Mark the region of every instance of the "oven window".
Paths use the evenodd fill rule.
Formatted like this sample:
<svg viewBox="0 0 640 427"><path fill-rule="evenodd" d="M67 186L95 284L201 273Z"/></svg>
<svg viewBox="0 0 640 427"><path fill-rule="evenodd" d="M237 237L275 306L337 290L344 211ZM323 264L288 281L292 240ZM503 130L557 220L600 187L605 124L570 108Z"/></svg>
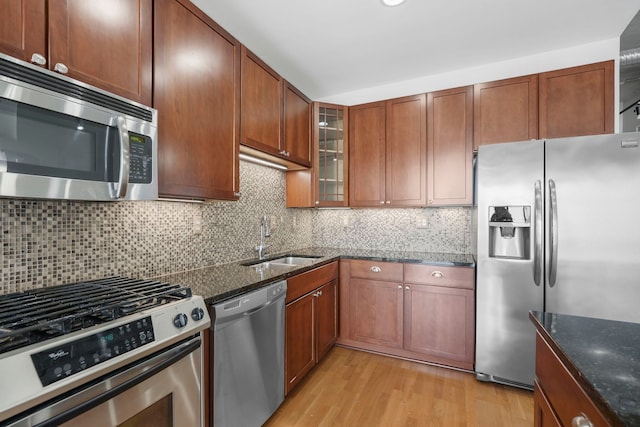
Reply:
<svg viewBox="0 0 640 427"><path fill-rule="evenodd" d="M0 99L0 162L6 162L8 172L64 178L111 182L115 182L119 165L119 156L115 155L120 148L117 129L61 113L6 99Z"/></svg>
<svg viewBox="0 0 640 427"><path fill-rule="evenodd" d="M118 427L173 427L173 402L172 395L169 394L149 407L135 415L128 420L118 425Z"/></svg>

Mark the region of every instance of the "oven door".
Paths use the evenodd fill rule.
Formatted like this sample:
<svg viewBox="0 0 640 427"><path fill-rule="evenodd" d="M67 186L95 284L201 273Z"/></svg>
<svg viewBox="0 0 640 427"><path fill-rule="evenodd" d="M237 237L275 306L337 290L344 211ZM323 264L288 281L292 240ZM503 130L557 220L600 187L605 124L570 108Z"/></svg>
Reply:
<svg viewBox="0 0 640 427"><path fill-rule="evenodd" d="M40 407L34 412L9 425L13 426L66 427L85 426L100 427L191 427L203 425L202 373L202 352L200 335L130 365L89 385L77 389L66 395Z"/></svg>

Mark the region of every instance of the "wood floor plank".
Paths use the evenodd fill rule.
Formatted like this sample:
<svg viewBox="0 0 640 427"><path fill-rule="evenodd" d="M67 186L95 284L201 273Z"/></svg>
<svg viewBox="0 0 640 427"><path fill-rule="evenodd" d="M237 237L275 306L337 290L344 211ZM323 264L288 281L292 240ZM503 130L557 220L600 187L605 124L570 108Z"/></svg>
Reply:
<svg viewBox="0 0 640 427"><path fill-rule="evenodd" d="M365 426L398 427L528 427L533 425L533 392L501 385L477 381L472 374L383 356L336 346L287 398L280 408L266 423L265 427Z"/></svg>

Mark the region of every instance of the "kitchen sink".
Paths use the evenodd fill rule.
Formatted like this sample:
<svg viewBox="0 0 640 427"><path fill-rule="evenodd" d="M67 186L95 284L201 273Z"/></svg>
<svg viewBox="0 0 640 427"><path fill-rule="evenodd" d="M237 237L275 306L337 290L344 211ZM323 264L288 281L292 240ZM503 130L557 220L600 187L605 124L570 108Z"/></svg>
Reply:
<svg viewBox="0 0 640 427"><path fill-rule="evenodd" d="M249 266L257 270L274 269L287 270L313 264L321 256L306 256L291 255L287 256L259 261L254 261L242 264L244 266Z"/></svg>

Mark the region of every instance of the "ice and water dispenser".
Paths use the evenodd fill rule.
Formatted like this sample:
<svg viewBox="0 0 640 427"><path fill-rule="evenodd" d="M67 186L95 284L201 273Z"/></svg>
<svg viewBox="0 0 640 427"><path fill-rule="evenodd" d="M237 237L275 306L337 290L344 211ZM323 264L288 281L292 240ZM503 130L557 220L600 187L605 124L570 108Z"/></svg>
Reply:
<svg viewBox="0 0 640 427"><path fill-rule="evenodd" d="M498 258L523 259L530 259L531 216L531 206L490 206L489 219L489 257Z"/></svg>

